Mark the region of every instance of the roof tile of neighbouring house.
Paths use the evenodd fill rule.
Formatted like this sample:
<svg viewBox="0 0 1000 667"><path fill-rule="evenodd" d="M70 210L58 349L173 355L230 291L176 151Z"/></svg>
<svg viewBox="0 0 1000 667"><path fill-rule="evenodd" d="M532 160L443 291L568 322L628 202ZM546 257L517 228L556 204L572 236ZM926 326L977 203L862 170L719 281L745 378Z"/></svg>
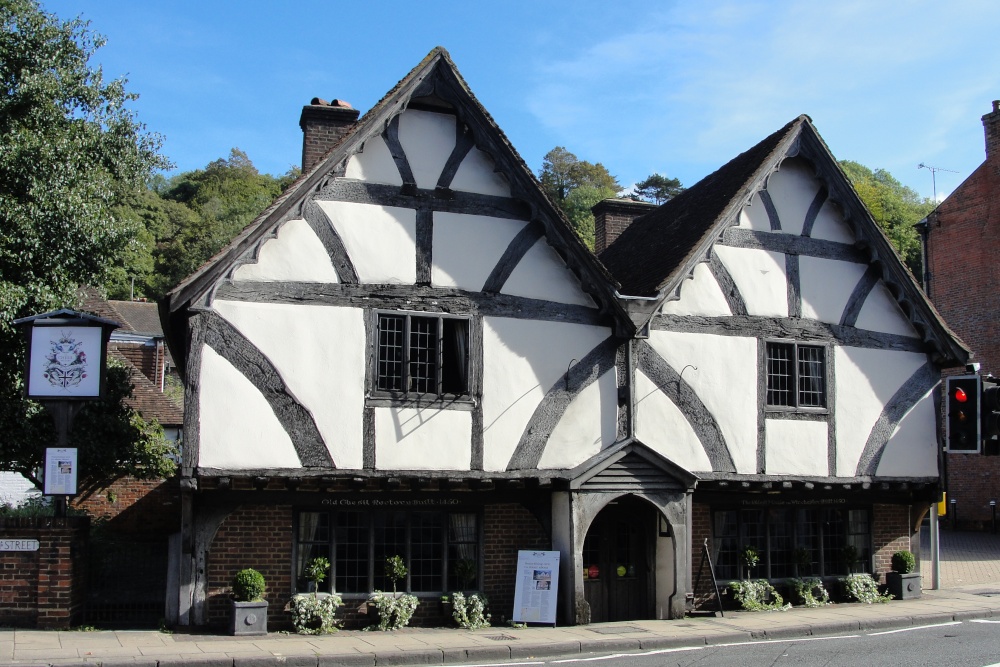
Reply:
<svg viewBox="0 0 1000 667"><path fill-rule="evenodd" d="M693 253L699 252L703 241L715 234L719 222L731 213L735 204L742 205L744 199L751 194L749 187L763 165L808 118L801 116L658 208L638 218L600 255L600 259L621 285L621 293L633 296L651 296L656 294L685 266Z"/></svg>
<svg viewBox="0 0 1000 667"><path fill-rule="evenodd" d="M162 392L135 366L126 358L115 350L109 350L109 355L126 366L133 385L133 395L125 401L130 407L136 410L147 420L156 419L163 427L182 427L184 417L183 410L181 406Z"/></svg>
<svg viewBox="0 0 1000 667"><path fill-rule="evenodd" d="M121 301L113 300L109 302L114 310L120 315L122 321L135 333L158 337L163 337L163 332L159 317L157 304L153 302L137 301Z"/></svg>

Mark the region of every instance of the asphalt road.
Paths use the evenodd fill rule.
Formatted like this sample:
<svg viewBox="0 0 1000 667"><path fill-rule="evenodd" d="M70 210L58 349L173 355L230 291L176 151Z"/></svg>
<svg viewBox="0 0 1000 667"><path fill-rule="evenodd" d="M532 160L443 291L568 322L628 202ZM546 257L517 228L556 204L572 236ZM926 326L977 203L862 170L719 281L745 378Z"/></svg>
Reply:
<svg viewBox="0 0 1000 667"><path fill-rule="evenodd" d="M1000 667L1000 620L980 620L940 624L888 631L781 641L760 641L701 647L658 650L640 653L532 662L511 662L504 665L545 665L549 667L695 667L758 667L763 665L850 666L876 665L890 667L940 666L957 667Z"/></svg>

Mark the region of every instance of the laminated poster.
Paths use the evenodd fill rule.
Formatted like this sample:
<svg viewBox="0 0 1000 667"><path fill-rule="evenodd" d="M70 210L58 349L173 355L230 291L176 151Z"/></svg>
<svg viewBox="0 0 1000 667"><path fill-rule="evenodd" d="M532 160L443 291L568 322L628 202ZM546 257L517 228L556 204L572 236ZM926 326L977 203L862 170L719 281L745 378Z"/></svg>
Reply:
<svg viewBox="0 0 1000 667"><path fill-rule="evenodd" d="M77 495L77 448L46 448L45 454L44 495Z"/></svg>
<svg viewBox="0 0 1000 667"><path fill-rule="evenodd" d="M518 552L518 559L513 618L515 622L527 623L556 624L560 551L533 551L523 550Z"/></svg>

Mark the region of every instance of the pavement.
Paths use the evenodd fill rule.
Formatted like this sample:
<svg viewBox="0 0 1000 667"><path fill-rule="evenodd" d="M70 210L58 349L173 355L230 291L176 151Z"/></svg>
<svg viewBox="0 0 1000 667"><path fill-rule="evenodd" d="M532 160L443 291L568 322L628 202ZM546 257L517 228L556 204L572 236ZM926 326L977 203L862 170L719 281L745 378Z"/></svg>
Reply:
<svg viewBox="0 0 1000 667"><path fill-rule="evenodd" d="M275 633L260 637L238 637L180 632L0 630L0 665L83 665L165 667L374 667L410 665L455 665L500 663L504 661L533 662L655 650L684 649L745 642L802 639L834 634L875 632L978 619L1000 619L1000 537L990 534L941 531L941 590L930 590L929 563L924 564L922 598L874 605L837 603L819 608L795 608L782 612L726 612L724 617L699 616L670 621L632 621L568 627L496 627L470 631L453 628L406 628L392 633L344 631L322 637Z"/></svg>

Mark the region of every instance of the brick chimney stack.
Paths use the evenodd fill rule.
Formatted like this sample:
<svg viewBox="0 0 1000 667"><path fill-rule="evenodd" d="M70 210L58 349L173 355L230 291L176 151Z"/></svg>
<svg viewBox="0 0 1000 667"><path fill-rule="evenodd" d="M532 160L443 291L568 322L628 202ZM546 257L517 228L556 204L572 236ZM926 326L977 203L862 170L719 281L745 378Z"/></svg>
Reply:
<svg viewBox="0 0 1000 667"><path fill-rule="evenodd" d="M303 107L299 125L303 131L302 171L307 172L353 127L359 116L359 111L343 100L335 99L331 102L318 98L313 98L310 104Z"/></svg>
<svg viewBox="0 0 1000 667"><path fill-rule="evenodd" d="M992 102L993 108L992 112L987 114L982 117L985 133L987 161L992 161L1000 158L1000 100L996 100Z"/></svg>
<svg viewBox="0 0 1000 667"><path fill-rule="evenodd" d="M595 219L595 254L600 255L636 218L658 207L655 204L627 199L606 199L597 203L592 209Z"/></svg>

